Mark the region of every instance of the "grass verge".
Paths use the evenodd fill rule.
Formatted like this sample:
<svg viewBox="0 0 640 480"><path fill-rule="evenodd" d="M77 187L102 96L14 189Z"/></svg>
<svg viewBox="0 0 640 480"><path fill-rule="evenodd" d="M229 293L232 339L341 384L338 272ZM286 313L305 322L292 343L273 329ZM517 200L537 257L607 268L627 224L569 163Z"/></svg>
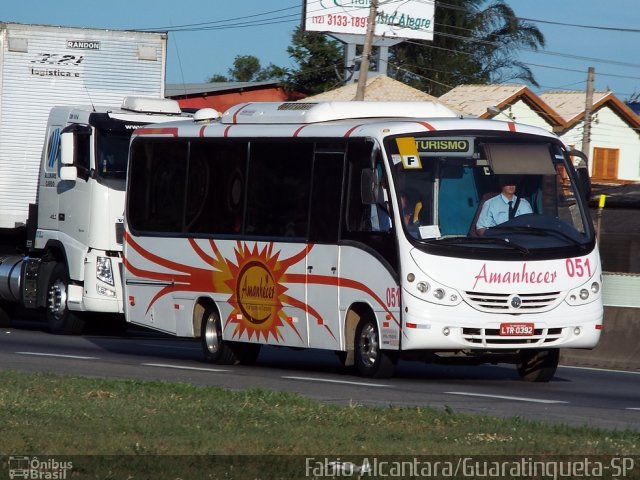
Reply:
<svg viewBox="0 0 640 480"><path fill-rule="evenodd" d="M464 414L420 407L373 407L354 404L347 406L330 405L291 394L258 389L229 391L214 387L198 387L191 384L81 378L49 374L2 371L0 375L0 454L5 455L34 455L159 456L241 455L334 456L341 457L369 455L565 455L639 455L640 437L637 432L608 430L552 424L516 418L497 418Z"/></svg>

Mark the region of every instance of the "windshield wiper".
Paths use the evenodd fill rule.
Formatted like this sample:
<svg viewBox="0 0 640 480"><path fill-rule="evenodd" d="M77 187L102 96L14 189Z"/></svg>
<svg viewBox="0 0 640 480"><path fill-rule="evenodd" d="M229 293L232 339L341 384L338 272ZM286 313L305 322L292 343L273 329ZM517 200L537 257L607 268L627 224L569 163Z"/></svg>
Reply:
<svg viewBox="0 0 640 480"><path fill-rule="evenodd" d="M534 235L545 236L550 236L554 235L569 241L574 245L584 247L583 243L566 233L559 230L536 227L526 226L511 226L508 225L504 226L493 227L497 230L502 230L520 232L524 232L528 234Z"/></svg>
<svg viewBox="0 0 640 480"><path fill-rule="evenodd" d="M475 243L480 245L489 243L509 247L519 251L524 254L528 254L530 253L529 249L511 241L507 239L499 237L449 237L436 240L437 243L456 244L454 243L463 244L471 244Z"/></svg>

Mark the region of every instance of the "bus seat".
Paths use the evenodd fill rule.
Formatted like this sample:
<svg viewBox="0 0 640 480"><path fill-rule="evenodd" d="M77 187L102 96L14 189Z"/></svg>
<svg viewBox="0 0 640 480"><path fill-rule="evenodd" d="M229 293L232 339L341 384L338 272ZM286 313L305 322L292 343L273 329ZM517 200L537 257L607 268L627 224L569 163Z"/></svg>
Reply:
<svg viewBox="0 0 640 480"><path fill-rule="evenodd" d="M486 201L500 194L497 192L486 192L481 198L472 221L469 229L468 236L476 237L479 236L476 229L476 225L483 206Z"/></svg>

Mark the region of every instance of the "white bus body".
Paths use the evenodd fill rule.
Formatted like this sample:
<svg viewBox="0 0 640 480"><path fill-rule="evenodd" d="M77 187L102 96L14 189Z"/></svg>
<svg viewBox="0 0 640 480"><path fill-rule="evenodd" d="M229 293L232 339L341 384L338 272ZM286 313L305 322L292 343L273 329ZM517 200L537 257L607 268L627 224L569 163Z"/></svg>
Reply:
<svg viewBox="0 0 640 480"><path fill-rule="evenodd" d="M179 122L136 130L132 139L125 220L125 312L128 321L180 336L201 338L205 357L215 362L254 361L262 344L334 350L363 376L390 376L399 357L430 361L513 362L524 380L548 381L558 365L558 348L594 348L602 330L601 270L595 235L585 200L585 188L571 162L570 151L557 137L541 129L512 123L463 118L433 103L324 103L246 104L230 108L220 120ZM533 213L519 216L478 236L475 226L486 193L498 190L498 179L506 175L514 176L518 194L532 205ZM411 202L412 223L404 224L403 203Z"/></svg>

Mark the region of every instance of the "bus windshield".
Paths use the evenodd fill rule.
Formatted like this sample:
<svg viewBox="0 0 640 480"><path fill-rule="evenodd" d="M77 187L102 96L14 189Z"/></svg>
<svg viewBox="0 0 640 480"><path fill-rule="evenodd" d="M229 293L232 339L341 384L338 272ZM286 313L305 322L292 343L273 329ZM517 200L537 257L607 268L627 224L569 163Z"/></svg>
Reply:
<svg viewBox="0 0 640 480"><path fill-rule="evenodd" d="M594 241L594 232L577 181L577 176L566 150L552 139L527 136L445 136L403 136L386 139L386 148L405 234L418 248L446 247L460 253L460 249L513 251L525 254L567 247L586 247Z"/></svg>

